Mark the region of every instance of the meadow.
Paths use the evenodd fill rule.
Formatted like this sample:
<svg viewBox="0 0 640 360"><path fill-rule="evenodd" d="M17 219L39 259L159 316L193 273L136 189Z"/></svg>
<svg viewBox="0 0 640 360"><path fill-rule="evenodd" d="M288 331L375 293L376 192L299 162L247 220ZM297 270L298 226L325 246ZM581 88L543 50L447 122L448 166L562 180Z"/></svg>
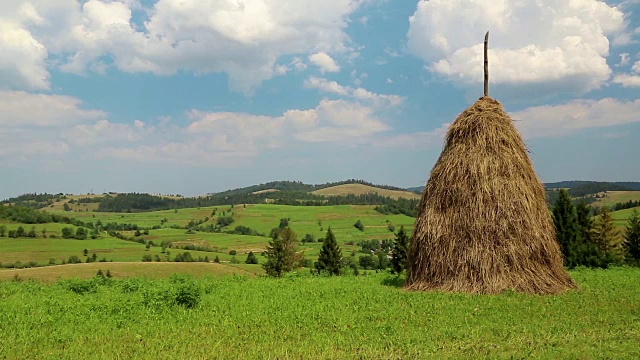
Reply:
<svg viewBox="0 0 640 360"><path fill-rule="evenodd" d="M116 358L159 359L168 358L297 359L558 358L591 359L601 358L636 359L640 357L640 268L614 268L607 270L578 269L571 272L580 289L556 296L534 296L508 292L492 296L408 292L399 287L402 281L386 274L352 277L316 277L298 273L280 279L237 276L191 279L183 276L157 280L139 278L119 280L110 279L71 280L48 284L37 282L0 282L0 359L109 359Z"/></svg>
<svg viewBox="0 0 640 360"><path fill-rule="evenodd" d="M169 258L161 252L160 244L172 241L177 248L192 245L206 247L211 251L188 250L194 258L207 257L211 260L216 256L223 262L229 262L235 257L228 253L233 250L237 251L236 260L244 262L249 251L259 254L264 251L269 241L269 237L220 233L200 232L188 233L185 229L171 228L171 226L185 226L191 221L209 219L203 226L214 223L221 214L232 215L235 221L225 229L233 229L237 226L245 226L266 235L285 218L289 219L289 224L301 240L308 233L319 239L323 238L330 226L346 255L361 248L357 245L361 240L379 239L392 239L394 235L389 228L390 224L398 230L402 225L410 232L415 219L404 215L384 215L373 210L373 206L344 205L338 206L292 206L268 204L193 208L137 213L109 213L89 211L46 210L55 213L73 217L84 222L103 223L135 224L144 228L163 225L161 229L149 229L149 234L139 237L147 241L152 241L154 246L147 250L144 244L113 238L103 231L97 239L76 240L60 238L62 228L69 227L75 229L73 225L53 223L31 225L7 222L3 223L7 230L14 230L21 226L28 232L33 226L37 234L36 238L0 238L0 264L26 263L34 262L41 266L52 263L58 264L76 254L84 262L83 252L86 248L91 256L95 252L99 260L105 257L108 261L123 262L139 262L144 255L159 256L163 262ZM314 260L323 243L317 242L301 244L300 248L308 259ZM353 226L359 219L364 225L364 230L360 231ZM172 256L185 251L175 248L168 250ZM134 237L134 231L120 231L126 237ZM260 262L264 262L264 257L258 256ZM46 238L41 237L44 229ZM49 238L55 234L58 238Z"/></svg>

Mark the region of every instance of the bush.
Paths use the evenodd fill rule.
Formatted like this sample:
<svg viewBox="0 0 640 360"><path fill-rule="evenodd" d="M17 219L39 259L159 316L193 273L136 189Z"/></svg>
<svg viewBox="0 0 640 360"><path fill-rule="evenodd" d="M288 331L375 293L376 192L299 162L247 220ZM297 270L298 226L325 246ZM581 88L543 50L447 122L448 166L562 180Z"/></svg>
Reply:
<svg viewBox="0 0 640 360"><path fill-rule="evenodd" d="M195 283L190 282L183 284L179 285L175 293L175 300L176 304L182 306L186 308L194 308L199 304L201 296L201 290Z"/></svg>
<svg viewBox="0 0 640 360"><path fill-rule="evenodd" d="M69 257L67 261L68 264L73 264L80 263L82 262L78 256L74 255L73 255Z"/></svg>
<svg viewBox="0 0 640 360"><path fill-rule="evenodd" d="M237 255L237 251L235 250L231 250L230 252L229 250L229 255L232 255L233 256Z"/></svg>
<svg viewBox="0 0 640 360"><path fill-rule="evenodd" d="M231 264L238 264L241 262L234 256L233 256L230 261Z"/></svg>
<svg viewBox="0 0 640 360"><path fill-rule="evenodd" d="M65 284L68 290L81 295L89 293L93 293L97 292L98 287L98 283L92 280L88 280L70 279L72 280L67 280Z"/></svg>
<svg viewBox="0 0 640 360"><path fill-rule="evenodd" d="M153 260L153 258L151 254L144 254L142 257L142 261L145 262L152 262Z"/></svg>
<svg viewBox="0 0 640 360"><path fill-rule="evenodd" d="M245 262L247 264L258 264L258 260L252 251L250 251Z"/></svg>
<svg viewBox="0 0 640 360"><path fill-rule="evenodd" d="M364 226L361 221L362 220L357 220L357 221L354 225L354 227L361 231L364 231Z"/></svg>

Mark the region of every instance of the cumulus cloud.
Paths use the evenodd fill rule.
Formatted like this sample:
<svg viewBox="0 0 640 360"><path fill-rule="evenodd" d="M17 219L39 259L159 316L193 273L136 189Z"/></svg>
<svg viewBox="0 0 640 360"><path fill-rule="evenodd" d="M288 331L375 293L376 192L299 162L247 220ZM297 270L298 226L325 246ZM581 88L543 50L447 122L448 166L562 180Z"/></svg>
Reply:
<svg viewBox="0 0 640 360"><path fill-rule="evenodd" d="M640 112L640 99L633 101L626 101L610 98L606 98L598 100L574 100L563 104L531 107L511 114L512 118L516 121L516 125L526 138L557 136L567 135L581 129L592 128L598 128L640 122L640 118L636 115Z"/></svg>
<svg viewBox="0 0 640 360"><path fill-rule="evenodd" d="M309 56L309 61L318 67L323 74L327 72L339 72L340 68L333 58L327 54L323 52L319 52Z"/></svg>
<svg viewBox="0 0 640 360"><path fill-rule="evenodd" d="M20 91L0 91L0 128L43 127L60 127L72 124L100 118L106 115L104 112L98 110L84 109L81 107L82 103L78 98L68 96L39 94L33 94Z"/></svg>
<svg viewBox="0 0 640 360"><path fill-rule="evenodd" d="M304 81L304 85L306 88L317 89L323 92L346 96L359 100L367 102L378 108L385 107L395 107L403 104L405 98L397 95L377 94L360 87L356 88L341 85L336 82L321 78L313 76Z"/></svg>
<svg viewBox="0 0 640 360"><path fill-rule="evenodd" d="M103 71L111 65L125 72L148 72L161 75L170 75L182 70L198 73L224 72L229 75L230 86L235 90L250 92L264 80L286 72L277 62L280 57L287 55L312 55L315 62L325 71L336 71L338 67L329 54L348 51L350 40L345 31L349 17L365 0L334 0L323 2L308 0L285 2L274 0L239 1L231 0L158 0L147 12L149 19L142 24L133 24L133 10L142 10L140 2L134 0L120 1L91 0L80 3L69 0L35 0L28 3L17 0L7 0L0 3L0 79L12 88L27 89L45 89L49 87L48 78L47 59L69 72ZM294 60L293 67L299 70L306 66L300 59Z"/></svg>
<svg viewBox="0 0 640 360"><path fill-rule="evenodd" d="M618 74L613 78L613 82L621 85L624 87L640 87L640 61L638 61L631 67L631 73L624 73Z"/></svg>
<svg viewBox="0 0 640 360"><path fill-rule="evenodd" d="M596 0L557 1L551 0L490 1L472 0L431 0L419 2L416 11L410 18L410 29L408 33L408 48L410 52L424 60L429 70L452 81L465 84L482 82L482 70L483 36L485 31L491 30L490 53L491 79L493 83L526 85L531 84L549 84L549 90L559 83L565 83L564 89L579 93L599 88L610 78L611 70L605 61L609 53L609 37L624 31L624 14L617 8Z"/></svg>

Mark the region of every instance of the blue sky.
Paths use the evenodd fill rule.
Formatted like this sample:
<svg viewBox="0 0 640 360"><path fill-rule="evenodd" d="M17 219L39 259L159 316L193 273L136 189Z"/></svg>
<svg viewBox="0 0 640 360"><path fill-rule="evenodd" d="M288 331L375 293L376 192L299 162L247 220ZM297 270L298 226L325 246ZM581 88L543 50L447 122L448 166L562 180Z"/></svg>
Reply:
<svg viewBox="0 0 640 360"><path fill-rule="evenodd" d="M482 94L481 44L485 31L490 29L491 95L500 100L511 114L531 151L538 175L545 182L574 179L640 182L638 141L640 129L640 1L466 0L397 1L385 0L343 0L282 2L275 0L172 0L140 1L10 0L0 3L0 199L28 192L132 191L171 194L196 195L276 180L299 180L313 184L355 178L403 187L424 185L441 150L447 126Z"/></svg>

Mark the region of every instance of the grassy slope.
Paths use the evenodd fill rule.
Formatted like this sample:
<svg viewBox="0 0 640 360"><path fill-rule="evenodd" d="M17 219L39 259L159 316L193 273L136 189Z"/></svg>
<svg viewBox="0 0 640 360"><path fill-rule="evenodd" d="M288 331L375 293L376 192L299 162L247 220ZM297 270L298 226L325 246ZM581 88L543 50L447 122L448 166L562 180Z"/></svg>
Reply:
<svg viewBox="0 0 640 360"><path fill-rule="evenodd" d="M0 354L7 358L96 359L125 358L148 359L166 358L295 359L520 358L601 358L636 359L640 357L640 282L640 269L611 269L606 271L578 270L571 273L580 285L580 290L556 296L534 296L508 293L492 296L476 296L459 294L411 293L386 284L387 276L329 278L249 279L226 277L196 281L203 290L202 302L194 309L145 304L145 300L158 299L144 294L160 294L174 286L168 280L138 281L142 289L125 294L124 281L98 287L97 293L79 295L67 290L65 284L43 285L36 283L0 283L0 325Z"/></svg>
<svg viewBox="0 0 640 360"><path fill-rule="evenodd" d="M635 210L639 212L640 212L640 207L636 207L636 208L627 209L616 211L611 213L612 217L614 220L615 225L622 229L628 224L628 220L631 216L633 211Z"/></svg>
<svg viewBox="0 0 640 360"><path fill-rule="evenodd" d="M394 238L387 228L387 219L398 228L403 225L410 230L415 219L402 215L383 215L374 211L372 206L354 206L300 207L264 204L262 205L236 206L232 209L228 206L217 207L219 216L222 211L233 212L236 220L229 228L244 225L268 235L272 228L277 227L281 218L291 217L290 226L297 232L300 240L307 233L313 234L317 239L325 236L327 228L331 226L345 254L359 247L343 244L349 241L356 242L372 238L383 239ZM83 249L87 248L91 253L96 252L99 258L105 257L109 260L118 261L140 261L144 254L158 255L164 260L160 247L155 247L148 251L140 244L112 238L103 233L103 238L95 240L42 239L40 231L45 228L48 235L56 233L59 237L63 227L74 227L66 224L36 224L39 239L16 239L0 238L0 262L6 263L35 261L42 265L47 264L52 257L58 263L72 255L81 256ZM158 245L164 240L199 244L206 243L219 249L218 253L189 251L194 256L209 256L212 260L216 255L223 261L230 261L229 249L238 251L237 260L244 261L248 251L262 252L270 239L263 237L208 233L187 234L183 229L164 228L150 231L150 235L144 237ZM174 224L185 225L192 219L198 220L211 215L213 207L201 208L179 209L177 213L172 210L141 213L124 213L72 212L67 214L87 222L99 220L103 222L134 223L140 226L149 227L160 224L160 220L165 218L169 219L167 226ZM309 257L317 256L321 243L301 246ZM363 233L352 226L357 220L361 220L366 227ZM17 228L20 224L5 224L9 230ZM170 249L172 256L185 250ZM32 225L22 225L28 232ZM133 236L133 232L122 232L128 236ZM317 222L322 221L322 232ZM261 262L265 259L259 256Z"/></svg>
<svg viewBox="0 0 640 360"><path fill-rule="evenodd" d="M138 262L108 262L106 263L72 264L62 265L47 267L23 269L14 269L0 270L0 280L12 280L16 275L23 279L33 279L48 282L56 281L60 279L77 278L81 278L86 279L95 276L99 268L105 273L108 269L114 277L138 277L161 278L169 277L176 273L197 276L229 275L233 274L240 275L250 275L255 274L255 271L251 271L228 265L211 263L173 263L169 262L157 263L152 262L148 263ZM256 264L251 266L258 267Z"/></svg>
<svg viewBox="0 0 640 360"><path fill-rule="evenodd" d="M239 206L234 209L236 221L231 226L243 225L264 233L268 234L272 228L277 226L281 218L291 218L289 225L297 234L300 241L306 233L314 235L316 239L325 237L327 230L330 226L338 242L343 247L343 254L360 248L355 245L345 245L346 241L356 244L362 240L373 239L393 239L393 235L388 229L386 220L395 225L397 229L403 226L410 232L416 219L403 215L383 215L373 210L373 206L344 205L340 206L320 206L316 207L273 205L263 204L265 205L250 205L245 208ZM316 256L322 243L300 245L302 249L307 249L307 256ZM364 232L360 231L353 226L358 219L366 226Z"/></svg>
<svg viewBox="0 0 640 360"><path fill-rule="evenodd" d="M617 203L623 203L629 201L629 200L636 201L640 200L640 191L609 191L598 195L604 195L604 198L599 198L591 205L596 206L611 206Z"/></svg>
<svg viewBox="0 0 640 360"><path fill-rule="evenodd" d="M407 191L391 190L383 189L361 184L345 184L317 190L312 192L314 194L328 196L333 196L353 194L358 195L373 193L377 193L382 196L387 196L395 199L400 198L415 199L419 199L420 195Z"/></svg>

